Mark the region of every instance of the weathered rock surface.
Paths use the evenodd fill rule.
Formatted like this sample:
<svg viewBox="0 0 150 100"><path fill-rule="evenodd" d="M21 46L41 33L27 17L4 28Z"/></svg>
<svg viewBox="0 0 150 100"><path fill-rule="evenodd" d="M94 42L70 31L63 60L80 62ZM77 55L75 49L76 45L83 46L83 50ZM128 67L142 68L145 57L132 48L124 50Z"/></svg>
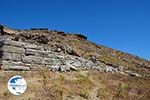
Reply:
<svg viewBox="0 0 150 100"><path fill-rule="evenodd" d="M131 76L135 76L139 77L143 75L150 76L150 62L140 58L118 51L108 48L101 46L96 45L86 40L88 38L80 34L67 34L63 32L52 31L48 30L20 30L22 31L5 29L6 30L0 30L0 32L6 33L0 35L0 61L1 69L6 70L37 70L44 67L52 71L61 71L63 72L73 70L78 71L76 70L94 69L98 70L102 72L111 73L117 73L126 74ZM139 73L136 72L142 72L142 75ZM137 70L132 70L135 69Z"/></svg>
<svg viewBox="0 0 150 100"><path fill-rule="evenodd" d="M95 66L95 64L90 60L80 57L72 55L69 55L72 52L70 48L69 47L69 51L65 51L69 53L69 54L62 54L58 52L50 51L50 48L45 48L45 47L41 45L41 46L34 44L27 43L10 40L5 39L3 43L5 43L4 44L1 49L3 51L3 55L2 59L5 60L5 63L3 63L3 68L7 70L15 70L13 69L19 70L27 70L27 68L20 65L26 65L30 68L32 69L32 66L33 67L37 65L35 64L39 64L42 65L46 67L50 70L55 71L63 71L76 70L84 67L88 69L89 69ZM23 63L19 65L17 66L16 64L12 63L16 61L19 62ZM60 52L62 50L61 48ZM64 47L63 49L65 49ZM12 60L13 62L11 62ZM30 70L29 68L28 70ZM15 67L12 67L13 66ZM21 68L22 66L22 69Z"/></svg>

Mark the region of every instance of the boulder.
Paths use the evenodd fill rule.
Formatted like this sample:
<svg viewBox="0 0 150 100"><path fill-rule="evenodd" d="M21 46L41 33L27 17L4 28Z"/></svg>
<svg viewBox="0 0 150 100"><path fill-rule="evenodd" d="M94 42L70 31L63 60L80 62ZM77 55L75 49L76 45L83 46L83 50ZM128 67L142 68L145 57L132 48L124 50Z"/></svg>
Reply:
<svg viewBox="0 0 150 100"><path fill-rule="evenodd" d="M135 72L129 71L125 71L128 75L132 76L141 77L141 75Z"/></svg>
<svg viewBox="0 0 150 100"><path fill-rule="evenodd" d="M70 70L77 70L77 67L72 65L69 60L68 63L66 60L65 65L66 66L70 68Z"/></svg>
<svg viewBox="0 0 150 100"><path fill-rule="evenodd" d="M106 66L105 72L107 73L111 72L109 73L117 73L118 71L118 69L110 66Z"/></svg>

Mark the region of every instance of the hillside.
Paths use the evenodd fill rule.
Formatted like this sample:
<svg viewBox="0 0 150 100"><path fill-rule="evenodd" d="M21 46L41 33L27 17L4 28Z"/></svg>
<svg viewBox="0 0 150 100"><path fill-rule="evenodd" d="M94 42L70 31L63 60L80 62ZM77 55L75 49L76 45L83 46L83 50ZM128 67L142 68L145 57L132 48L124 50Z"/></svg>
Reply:
<svg viewBox="0 0 150 100"><path fill-rule="evenodd" d="M137 56L136 56L119 51L100 45L97 45L87 40L87 37L80 34L64 33L66 32L53 31L45 29L45 30L40 29L22 30L13 30L6 28L4 28L4 31L7 37L8 34L10 38L15 41L20 41L34 43L38 45L44 45L48 46L53 49L54 52L63 52L62 54L68 53L67 54L85 58L86 59L88 59L95 63L97 62L101 62L97 64L102 67L109 66L116 68L121 68L125 71L131 71L131 72L139 74L143 76L148 76L149 78L150 72L150 61L144 59Z"/></svg>
<svg viewBox="0 0 150 100"><path fill-rule="evenodd" d="M1 75L2 80L5 80L1 83L4 83L8 78L16 73L23 76L29 80L30 80L28 84L32 83L33 81L37 83L36 84L33 91L31 90L32 86L29 85L30 88L28 93L24 94L24 95L29 97L24 100L41 100L42 97L46 98L43 100L83 100L87 99L92 100L123 100L137 100L136 97L140 100L146 100L150 99L150 90L149 86L150 82L150 61L144 59L137 56L133 55L120 51L109 48L102 45L98 45L89 41L87 37L81 34L71 33L67 33L59 31L53 30L49 30L46 28L34 28L27 30L20 30L12 29L5 27L1 29ZM11 95L4 89L4 92L1 92L2 98L10 99ZM16 54L20 51L25 49L25 53L18 53L23 58L14 59L12 55ZM10 67L10 65L13 66L14 62L22 63L16 67ZM51 54L53 62L50 60L45 60L49 54ZM40 98L35 98L41 91L46 94L40 94ZM28 70L24 73L20 72L16 72L16 70ZM36 57L43 57L43 58L46 63L39 59ZM54 97L50 99L47 98L50 96ZM41 90L37 90L40 86ZM29 91L33 95L29 95ZM31 45L31 48L26 46ZM14 50L14 45L17 50ZM55 93L53 94L49 94L50 92ZM33 49L33 45L36 46ZM41 49L37 49L38 46ZM9 57L8 54L12 54ZM14 72L8 72L12 70ZM6 73L4 76L2 73ZM50 70L52 71L47 71L47 69ZM7 94L2 95L6 92ZM71 89L76 89L76 91ZM29 75L24 74L28 73ZM41 86L44 84L44 87ZM11 46L11 48L7 48ZM34 57L34 59L30 57ZM17 52L15 51L20 50ZM24 66L26 67L19 67ZM34 70L35 72L31 71ZM4 54L7 53L7 55Z"/></svg>

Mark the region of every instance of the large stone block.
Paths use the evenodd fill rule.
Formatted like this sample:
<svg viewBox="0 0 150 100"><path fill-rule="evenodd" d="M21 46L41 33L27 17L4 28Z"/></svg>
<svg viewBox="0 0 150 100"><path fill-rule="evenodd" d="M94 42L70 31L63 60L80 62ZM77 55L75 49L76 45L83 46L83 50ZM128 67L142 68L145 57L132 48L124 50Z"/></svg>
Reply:
<svg viewBox="0 0 150 100"><path fill-rule="evenodd" d="M24 54L25 53L25 49L23 48L13 46L7 45L5 45L1 48L2 50L3 51L15 53Z"/></svg>
<svg viewBox="0 0 150 100"><path fill-rule="evenodd" d="M11 57L12 55L12 60L17 61L21 61L21 55L20 54L12 53Z"/></svg>
<svg viewBox="0 0 150 100"><path fill-rule="evenodd" d="M47 57L48 57L52 59L53 58L54 59L58 59L59 58L57 54L51 52L47 52L46 58Z"/></svg>
<svg viewBox="0 0 150 100"><path fill-rule="evenodd" d="M20 61L15 61L7 60L3 60L2 63L4 65L25 65Z"/></svg>
<svg viewBox="0 0 150 100"><path fill-rule="evenodd" d="M12 58L11 53L7 52L3 52L3 53L2 57L3 55L2 59L5 60L11 60Z"/></svg>
<svg viewBox="0 0 150 100"><path fill-rule="evenodd" d="M18 41L8 40L4 40L4 44L13 46L22 47L26 44L26 43Z"/></svg>
<svg viewBox="0 0 150 100"><path fill-rule="evenodd" d="M8 60L17 61L21 61L21 55L16 53L4 52L3 53L3 58L2 56L3 60Z"/></svg>
<svg viewBox="0 0 150 100"><path fill-rule="evenodd" d="M46 65L46 69L47 68L52 71L59 71L60 70L60 66L58 65Z"/></svg>
<svg viewBox="0 0 150 100"><path fill-rule="evenodd" d="M42 46L38 46L34 44L26 44L24 47L27 49L33 49L40 50L44 50L44 47Z"/></svg>
<svg viewBox="0 0 150 100"><path fill-rule="evenodd" d="M46 58L43 59L43 64L54 65L61 65L61 60L59 59Z"/></svg>
<svg viewBox="0 0 150 100"><path fill-rule="evenodd" d="M70 67L69 66L61 65L59 69L59 71L63 72L68 71L70 71Z"/></svg>
<svg viewBox="0 0 150 100"><path fill-rule="evenodd" d="M27 64L26 62L25 66L29 67L31 71L36 71L40 70L45 67L45 65L39 64Z"/></svg>
<svg viewBox="0 0 150 100"><path fill-rule="evenodd" d="M25 52L26 55L38 55L39 50L31 49L26 49Z"/></svg>
<svg viewBox="0 0 150 100"><path fill-rule="evenodd" d="M30 68L25 66L21 66L17 65L19 66L13 65L6 65L1 67L3 68L1 69L6 70L12 70L19 71L17 70L22 71L29 71L30 69Z"/></svg>
<svg viewBox="0 0 150 100"><path fill-rule="evenodd" d="M4 60L3 59L1 68L4 70L30 70L30 68L26 66L21 62L15 61L8 61Z"/></svg>
<svg viewBox="0 0 150 100"><path fill-rule="evenodd" d="M42 59L44 59L42 57L32 56L26 56L22 58L23 62L27 63L31 63L40 64L42 63Z"/></svg>
<svg viewBox="0 0 150 100"><path fill-rule="evenodd" d="M82 67L82 63L80 61L76 61L72 63L73 66L78 67Z"/></svg>
<svg viewBox="0 0 150 100"><path fill-rule="evenodd" d="M65 65L69 66L80 67L82 66L82 63L80 61L76 60L75 61L71 60L65 60L64 64L65 62Z"/></svg>
<svg viewBox="0 0 150 100"><path fill-rule="evenodd" d="M32 55L44 57L49 57L49 54L51 54L51 51L38 50L34 49L26 49L25 52L26 55ZM54 54L53 56L55 56Z"/></svg>

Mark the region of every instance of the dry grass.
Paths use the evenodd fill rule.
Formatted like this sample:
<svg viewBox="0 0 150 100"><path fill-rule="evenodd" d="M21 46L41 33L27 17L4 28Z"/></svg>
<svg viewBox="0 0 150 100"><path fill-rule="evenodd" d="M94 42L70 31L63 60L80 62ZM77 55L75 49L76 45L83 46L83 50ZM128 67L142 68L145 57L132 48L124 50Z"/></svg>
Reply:
<svg viewBox="0 0 150 100"><path fill-rule="evenodd" d="M95 98L102 100L149 100L150 96L150 79L132 77L120 75L101 73L97 71L88 71L85 73L84 71L78 72L68 72L64 73L54 72L49 72L49 71L44 69L44 70L32 72L0 72L0 85L0 100L76 100L92 100ZM23 95L19 96L13 96L7 89L7 82L10 77L17 74L22 76L26 79L28 86L28 87L26 91Z"/></svg>

